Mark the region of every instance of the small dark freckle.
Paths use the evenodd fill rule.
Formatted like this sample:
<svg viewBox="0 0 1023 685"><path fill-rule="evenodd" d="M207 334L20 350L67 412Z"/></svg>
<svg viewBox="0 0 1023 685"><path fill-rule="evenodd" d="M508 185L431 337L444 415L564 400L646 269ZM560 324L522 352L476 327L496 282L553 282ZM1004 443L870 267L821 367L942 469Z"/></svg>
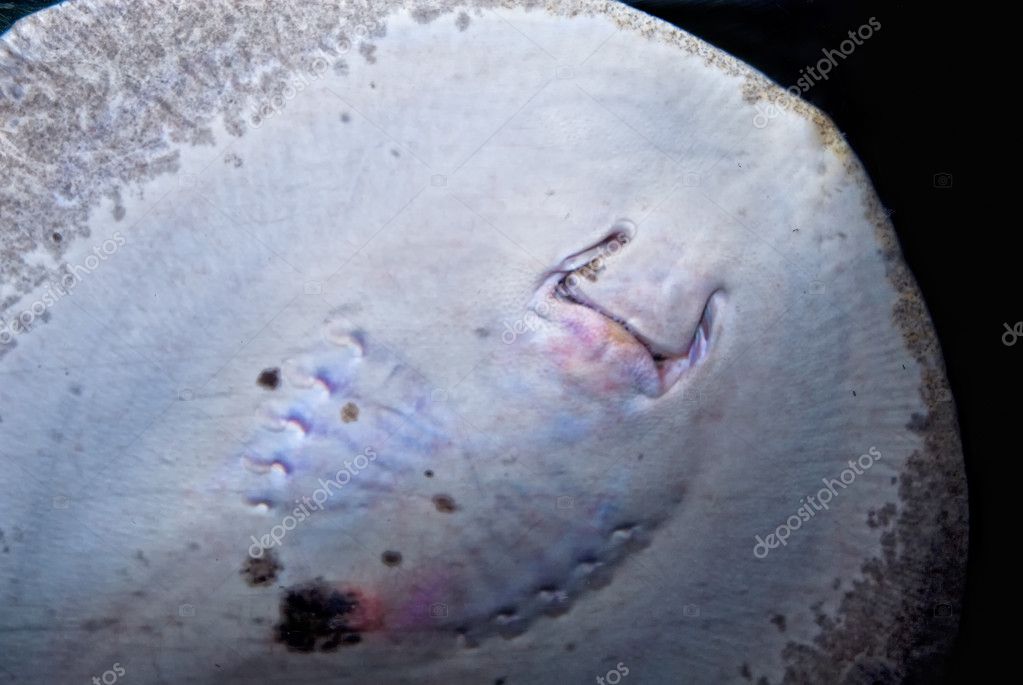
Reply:
<svg viewBox="0 0 1023 685"><path fill-rule="evenodd" d="M351 116L347 113L342 113L341 116L341 121L345 123L347 123L351 121Z"/></svg>
<svg viewBox="0 0 1023 685"><path fill-rule="evenodd" d="M494 685L505 685L506 681L505 678L498 678L494 680Z"/></svg>
<svg viewBox="0 0 1023 685"><path fill-rule="evenodd" d="M456 511L456 505L453 499L447 495L435 495L432 499L437 511L443 513L451 513Z"/></svg>
<svg viewBox="0 0 1023 685"><path fill-rule="evenodd" d="M434 472L431 470L427 470L423 473L427 478L431 478L434 476Z"/></svg>
<svg viewBox="0 0 1023 685"><path fill-rule="evenodd" d="M359 408L354 402L348 402L341 408L341 418L344 423L349 423L357 421L359 416Z"/></svg>
<svg viewBox="0 0 1023 685"><path fill-rule="evenodd" d="M644 454L640 453L637 457L637 461L642 461L644 458Z"/></svg>
<svg viewBox="0 0 1023 685"><path fill-rule="evenodd" d="M396 149L392 149L391 152L392 156L396 158L401 157L400 152Z"/></svg>
<svg viewBox="0 0 1023 685"><path fill-rule="evenodd" d="M52 236L53 241L58 243L62 241L62 237L60 233L54 232Z"/></svg>
<svg viewBox="0 0 1023 685"><path fill-rule="evenodd" d="M375 82L371 82L370 85L371 88L374 89L376 88L376 86Z"/></svg>
<svg viewBox="0 0 1023 685"><path fill-rule="evenodd" d="M257 380L258 384L267 389L274 390L280 385L280 373L278 368L267 368L260 373Z"/></svg>
<svg viewBox="0 0 1023 685"><path fill-rule="evenodd" d="M565 645L565 650L569 652L573 652L576 648L575 644L570 642Z"/></svg>
<svg viewBox="0 0 1023 685"><path fill-rule="evenodd" d="M77 385L71 385L69 390L72 394L76 396L80 396L82 392L81 386Z"/></svg>
<svg viewBox="0 0 1023 685"><path fill-rule="evenodd" d="M113 213L114 219L117 221L122 221L126 214L126 209L122 206L119 205L114 208Z"/></svg>
<svg viewBox="0 0 1023 685"><path fill-rule="evenodd" d="M481 327L474 329L476 335L481 338L485 338L489 337L490 333L488 329Z"/></svg>
<svg viewBox="0 0 1023 685"><path fill-rule="evenodd" d="M402 561L402 555L398 552L389 550L384 552L381 556L382 561L386 566L393 567L399 566Z"/></svg>
<svg viewBox="0 0 1023 685"><path fill-rule="evenodd" d="M857 395L856 391L852 391L852 395L855 397Z"/></svg>

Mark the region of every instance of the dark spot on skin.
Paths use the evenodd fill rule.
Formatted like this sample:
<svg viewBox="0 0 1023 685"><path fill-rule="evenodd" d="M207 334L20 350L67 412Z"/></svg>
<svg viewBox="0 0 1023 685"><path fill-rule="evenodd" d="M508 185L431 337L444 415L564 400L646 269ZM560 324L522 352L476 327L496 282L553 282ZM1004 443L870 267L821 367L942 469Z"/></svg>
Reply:
<svg viewBox="0 0 1023 685"><path fill-rule="evenodd" d="M351 402L347 402L341 409L341 420L345 423L350 423L358 420L359 413L359 409L357 405Z"/></svg>
<svg viewBox="0 0 1023 685"><path fill-rule="evenodd" d="M565 645L565 651L569 652L573 652L576 648L575 644L570 642Z"/></svg>
<svg viewBox="0 0 1023 685"><path fill-rule="evenodd" d="M857 395L856 391L852 391L852 395L855 397Z"/></svg>
<svg viewBox="0 0 1023 685"><path fill-rule="evenodd" d="M375 82L371 82L370 85L371 89L375 89L376 87Z"/></svg>
<svg viewBox="0 0 1023 685"><path fill-rule="evenodd" d="M642 461L644 458L644 454L640 453L637 457L637 461Z"/></svg>
<svg viewBox="0 0 1023 685"><path fill-rule="evenodd" d="M137 550L135 556L136 559L146 567L149 567L149 562L142 551L143 550Z"/></svg>
<svg viewBox="0 0 1023 685"><path fill-rule="evenodd" d="M780 632L785 632L786 628L786 619L784 615L779 614L775 614L771 619L771 623L775 625Z"/></svg>
<svg viewBox="0 0 1023 685"><path fill-rule="evenodd" d="M72 394L76 396L80 396L82 392L81 386L76 384L69 386L69 390Z"/></svg>
<svg viewBox="0 0 1023 685"><path fill-rule="evenodd" d="M191 550L195 551L200 549L200 545L196 542L193 541L188 544L188 548Z"/></svg>
<svg viewBox="0 0 1023 685"><path fill-rule="evenodd" d="M398 551L388 550L382 553L381 559L385 566L394 567L401 565L402 560L402 556Z"/></svg>
<svg viewBox="0 0 1023 685"><path fill-rule="evenodd" d="M469 26L471 21L470 17L465 11L460 12L456 19L456 27L461 31L465 31Z"/></svg>
<svg viewBox="0 0 1023 685"><path fill-rule="evenodd" d="M126 209L122 206L118 205L113 209L113 214L115 221L122 221L126 214Z"/></svg>
<svg viewBox="0 0 1023 685"><path fill-rule="evenodd" d="M918 433L925 433L928 429L929 426L928 421L928 417L915 412L911 414L910 419L906 424L906 428L911 431Z"/></svg>
<svg viewBox="0 0 1023 685"><path fill-rule="evenodd" d="M272 390L276 389L280 383L280 372L278 368L267 368L260 373L257 379L257 383L261 386L267 389Z"/></svg>
<svg viewBox="0 0 1023 685"><path fill-rule="evenodd" d="M425 477L430 478L434 477L434 472L431 470L426 470L424 473Z"/></svg>
<svg viewBox="0 0 1023 685"><path fill-rule="evenodd" d="M494 685L505 685L506 679L502 677L503 678L498 678L494 680Z"/></svg>
<svg viewBox="0 0 1023 685"><path fill-rule="evenodd" d="M308 653L317 650L332 651L343 645L353 645L361 641L361 636L347 624L347 619L359 605L354 593L342 593L326 584L321 578L311 582L289 588L280 603L281 622L275 627L277 641L285 645L289 651Z"/></svg>
<svg viewBox="0 0 1023 685"><path fill-rule="evenodd" d="M474 333L481 338L486 338L490 336L490 331L483 327L479 327L474 329Z"/></svg>
<svg viewBox="0 0 1023 685"><path fill-rule="evenodd" d="M63 238L60 233L54 232L52 236L53 241L59 243L63 240Z"/></svg>
<svg viewBox="0 0 1023 685"><path fill-rule="evenodd" d="M396 158L398 158L402 155L400 155L400 151L396 149L392 149L390 154Z"/></svg>
<svg viewBox="0 0 1023 685"><path fill-rule="evenodd" d="M437 511L443 513L453 513L457 508L453 498L447 495L441 494L433 496L432 500Z"/></svg>
<svg viewBox="0 0 1023 685"><path fill-rule="evenodd" d="M752 674L748 663L744 663L740 669L740 674L744 679L748 680L752 680Z"/></svg>
<svg viewBox="0 0 1023 685"><path fill-rule="evenodd" d="M342 113L341 116L341 121L344 123L348 123L352 120L351 119L350 115L347 113Z"/></svg>
<svg viewBox="0 0 1023 685"><path fill-rule="evenodd" d="M279 572L283 567L276 556L276 552L272 549L265 549L262 556L258 558L247 556L240 572L249 586L255 587L269 585L275 581Z"/></svg>

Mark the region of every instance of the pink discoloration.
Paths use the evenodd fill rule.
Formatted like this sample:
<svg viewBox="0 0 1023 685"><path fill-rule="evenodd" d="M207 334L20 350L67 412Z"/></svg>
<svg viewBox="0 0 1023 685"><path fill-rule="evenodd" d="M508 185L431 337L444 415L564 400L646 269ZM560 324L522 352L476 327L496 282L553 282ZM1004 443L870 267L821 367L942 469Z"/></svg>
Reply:
<svg viewBox="0 0 1023 685"><path fill-rule="evenodd" d="M543 345L560 370L575 384L581 384L588 390L598 394L609 395L629 393L657 394L660 384L658 369L647 349L621 325L591 309L579 305L563 304L553 309L550 316L553 325L548 333L538 339L538 344Z"/></svg>

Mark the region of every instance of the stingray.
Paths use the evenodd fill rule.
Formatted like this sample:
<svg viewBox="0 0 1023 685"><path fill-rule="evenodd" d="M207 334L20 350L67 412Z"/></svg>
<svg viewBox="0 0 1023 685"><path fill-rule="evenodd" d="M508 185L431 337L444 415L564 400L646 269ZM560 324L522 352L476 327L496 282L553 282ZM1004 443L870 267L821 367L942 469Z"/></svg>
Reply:
<svg viewBox="0 0 1023 685"><path fill-rule="evenodd" d="M901 682L937 677L958 623L966 544L965 484L954 409L932 325L886 215L856 157L828 118L749 67L680 30L615 2L202 2L72 0L20 20L0 41L2 160L0 251L0 682L534 683Z"/></svg>

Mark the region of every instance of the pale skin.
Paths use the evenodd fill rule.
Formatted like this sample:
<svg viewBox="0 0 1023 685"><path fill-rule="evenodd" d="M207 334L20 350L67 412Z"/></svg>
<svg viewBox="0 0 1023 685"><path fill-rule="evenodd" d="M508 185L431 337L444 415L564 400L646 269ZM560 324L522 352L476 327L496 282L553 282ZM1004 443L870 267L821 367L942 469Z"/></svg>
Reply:
<svg viewBox="0 0 1023 685"><path fill-rule="evenodd" d="M24 533L0 571L14 617L1 623L0 641L20 682L93 681L114 664L136 681L241 682L561 682L666 682L684 671L695 683L736 680L746 671L776 683L793 665L783 650L821 637L817 611L834 612L866 561L882 554L881 532L867 520L900 498L897 482L923 438L905 427L913 414L925 413L920 364L891 315L900 297L880 252L873 192L847 148L832 144L806 111L787 109L758 130L741 65L710 65L678 44L651 39L607 16L558 17L541 10L505 9L420 23L402 12L386 18L387 31L278 101L240 136L212 123L212 145L179 143L178 168L133 183L145 193L124 193L124 221L98 209L62 258L77 265L116 230L126 240L0 358L4 474L3 529ZM786 523L806 499L817 513L761 558L755 540ZM847 468L856 478L819 512L821 479L840 479ZM279 383L256 382L267 368L279 371ZM863 466L868 447L883 456Z"/></svg>

